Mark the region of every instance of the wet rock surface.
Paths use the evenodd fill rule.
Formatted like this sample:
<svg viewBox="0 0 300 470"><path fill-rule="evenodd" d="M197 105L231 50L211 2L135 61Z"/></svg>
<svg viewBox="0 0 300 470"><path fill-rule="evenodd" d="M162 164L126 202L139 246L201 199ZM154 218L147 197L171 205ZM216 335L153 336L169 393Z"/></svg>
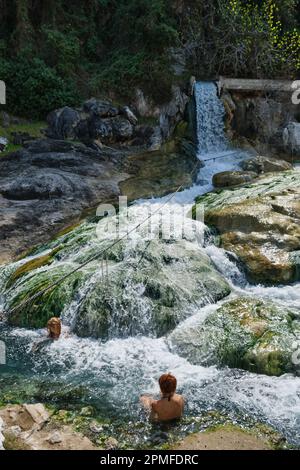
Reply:
<svg viewBox="0 0 300 470"><path fill-rule="evenodd" d="M254 172L258 174L272 172L277 172L289 170L292 170L292 165L287 161L275 158L263 156L258 156L245 161L241 164L244 171Z"/></svg>
<svg viewBox="0 0 300 470"><path fill-rule="evenodd" d="M61 140L43 139L26 143L25 148L0 159L0 239L2 248L0 258L2 263L44 241L48 240L61 229L80 220L86 212L103 202L116 202L120 194L127 195L130 200L134 197L148 197L165 194L173 190L175 185L191 186L195 174L191 176L191 171L196 161L196 156L181 153L179 146L174 146L171 153L168 149L156 153L146 152L145 147L121 148L91 148L83 144ZM120 186L123 181L124 187Z"/></svg>
<svg viewBox="0 0 300 470"><path fill-rule="evenodd" d="M226 189L208 194L197 199L198 203L204 204L205 210L205 220L208 225L216 227L220 233L221 244L227 250L236 254L245 265L248 276L251 281L267 284L276 284L294 282L300 279L299 270L300 231L299 227L300 211L300 170L295 170L267 176L247 185L231 189Z"/></svg>
<svg viewBox="0 0 300 470"><path fill-rule="evenodd" d="M289 372L297 372L297 365L293 363L293 353L297 348L296 340L300 341L300 318L295 310L287 310L283 306L249 297L241 297L225 303L203 321L199 321L191 326L181 326L170 335L170 343L174 350L196 364L209 365L216 364L242 368L252 372L277 376Z"/></svg>

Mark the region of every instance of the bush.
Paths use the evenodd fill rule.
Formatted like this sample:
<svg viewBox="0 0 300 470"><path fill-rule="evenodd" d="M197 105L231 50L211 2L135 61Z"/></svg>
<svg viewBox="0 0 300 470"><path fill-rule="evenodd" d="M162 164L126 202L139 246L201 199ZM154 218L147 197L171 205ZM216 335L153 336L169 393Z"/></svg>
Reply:
<svg viewBox="0 0 300 470"><path fill-rule="evenodd" d="M9 104L9 110L13 113L35 119L44 118L52 110L67 104L71 106L74 105L80 101L75 85L69 80L61 78L54 69L46 65L44 61L37 58L30 60L24 55L18 55L14 60L0 59L0 78L6 82L7 90L7 101Z"/></svg>

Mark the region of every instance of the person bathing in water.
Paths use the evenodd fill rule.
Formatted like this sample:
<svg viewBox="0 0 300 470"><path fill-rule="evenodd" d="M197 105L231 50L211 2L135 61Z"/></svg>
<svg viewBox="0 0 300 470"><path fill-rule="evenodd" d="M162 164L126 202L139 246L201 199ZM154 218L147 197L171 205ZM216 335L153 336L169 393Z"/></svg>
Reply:
<svg viewBox="0 0 300 470"><path fill-rule="evenodd" d="M150 412L150 420L157 422L164 422L182 418L184 407L184 400L182 396L176 393L177 383L177 379L172 374L168 373L162 375L159 379L159 383L161 395L161 399L156 400L152 397L144 395L140 397L140 402L146 410Z"/></svg>
<svg viewBox="0 0 300 470"><path fill-rule="evenodd" d="M48 338L55 340L59 339L59 338L61 334L61 327L62 329L61 321L60 319L56 317L51 317L47 324Z"/></svg>
<svg viewBox="0 0 300 470"><path fill-rule="evenodd" d="M35 343L32 347L31 351L35 352L37 351L50 342L54 340L58 340L60 338L61 334L62 325L60 319L56 317L51 317L47 323L47 331L48 335L47 338L43 338Z"/></svg>

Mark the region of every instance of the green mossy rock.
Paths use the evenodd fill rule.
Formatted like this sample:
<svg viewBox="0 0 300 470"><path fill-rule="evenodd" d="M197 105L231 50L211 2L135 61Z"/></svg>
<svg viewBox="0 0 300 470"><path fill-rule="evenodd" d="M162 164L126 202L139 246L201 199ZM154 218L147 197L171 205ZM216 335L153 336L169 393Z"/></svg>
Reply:
<svg viewBox="0 0 300 470"><path fill-rule="evenodd" d="M251 184L209 193L196 199L197 204L203 204L205 208L205 222L209 225L217 228L220 233L221 245L227 250L235 253L244 262L249 279L254 282L261 282L265 284L283 284L300 281L300 171L294 170L270 175Z"/></svg>
<svg viewBox="0 0 300 470"><path fill-rule="evenodd" d="M204 365L210 365L217 364L225 366L241 368L252 372L278 376L287 372L296 372L296 366L293 362L292 357L297 339L300 343L300 322L295 311L287 310L282 306L269 302L247 297L240 297L224 304L204 320L192 325L180 326L169 337L169 341L172 348L193 363Z"/></svg>
<svg viewBox="0 0 300 470"><path fill-rule="evenodd" d="M95 220L77 227L34 252L29 260L22 260L0 269L0 289L3 293L9 323L16 326L42 328L51 316L59 316L71 306L72 323L77 334L81 336L91 336L106 339L118 336L125 337L134 334L161 336L175 328L184 319L194 313L195 309L217 301L230 294L230 288L226 280L218 273L205 252L199 245L196 239L177 239L145 238L143 230L136 238L121 241L102 255L102 251L112 244L113 238L108 239L101 220ZM145 206L133 206L129 211L129 223L135 227L142 217L143 221L147 215ZM22 303L30 298L41 290L46 289L65 275L78 268L78 271L36 299L23 306ZM191 219L186 219L188 223L195 224ZM83 267L88 260L93 260ZM103 230L106 234L102 239ZM106 263L108 271L106 276Z"/></svg>

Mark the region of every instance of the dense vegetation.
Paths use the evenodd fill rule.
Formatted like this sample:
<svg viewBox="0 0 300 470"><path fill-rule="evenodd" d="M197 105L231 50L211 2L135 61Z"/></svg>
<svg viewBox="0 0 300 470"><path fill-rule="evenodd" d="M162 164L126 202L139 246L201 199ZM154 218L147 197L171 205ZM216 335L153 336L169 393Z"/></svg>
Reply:
<svg viewBox="0 0 300 470"><path fill-rule="evenodd" d="M170 96L171 84L180 78L174 76L174 55L170 51L171 46L187 62L183 75L194 74L203 78L210 78L219 74L254 77L294 77L300 68L300 33L299 0L87 0L0 0L0 79L7 81L9 111L36 118L43 116L50 110L67 103L73 106L85 96L110 94L111 98L124 99L130 98L136 86L140 87L157 102L167 101Z"/></svg>

